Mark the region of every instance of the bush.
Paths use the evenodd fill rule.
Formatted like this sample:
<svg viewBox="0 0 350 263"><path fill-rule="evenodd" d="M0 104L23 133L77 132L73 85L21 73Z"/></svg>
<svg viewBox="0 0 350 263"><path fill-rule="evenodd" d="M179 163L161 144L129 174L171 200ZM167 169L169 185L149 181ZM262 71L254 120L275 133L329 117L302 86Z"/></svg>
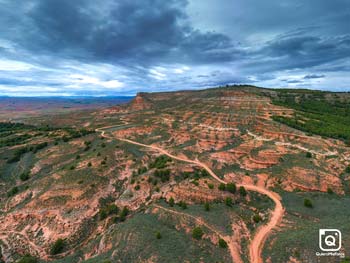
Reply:
<svg viewBox="0 0 350 263"><path fill-rule="evenodd" d="M129 213L129 211L127 207L125 206L121 212L120 216L120 220L123 221L125 221L126 217Z"/></svg>
<svg viewBox="0 0 350 263"><path fill-rule="evenodd" d="M210 183L207 184L209 189L214 189L214 185Z"/></svg>
<svg viewBox="0 0 350 263"><path fill-rule="evenodd" d="M182 201L180 201L178 205L184 210L185 209L187 209L187 205L186 202Z"/></svg>
<svg viewBox="0 0 350 263"><path fill-rule="evenodd" d="M228 247L227 243L224 239L220 238L218 243L219 245L219 247L223 248L227 248Z"/></svg>
<svg viewBox="0 0 350 263"><path fill-rule="evenodd" d="M7 194L8 197L11 197L17 194L19 191L18 186L17 188L16 186L12 188Z"/></svg>
<svg viewBox="0 0 350 263"><path fill-rule="evenodd" d="M246 196L247 194L247 193L244 187L242 185L239 189L240 195L242 196Z"/></svg>
<svg viewBox="0 0 350 263"><path fill-rule="evenodd" d="M156 234L156 238L159 239L163 238L162 237L160 232L157 232Z"/></svg>
<svg viewBox="0 0 350 263"><path fill-rule="evenodd" d="M24 172L26 173L22 173L20 176L20 180L25 181L27 181L30 177L30 173L28 172Z"/></svg>
<svg viewBox="0 0 350 263"><path fill-rule="evenodd" d="M236 185L233 183L228 183L226 186L226 190L230 192L231 193L235 193L236 191Z"/></svg>
<svg viewBox="0 0 350 263"><path fill-rule="evenodd" d="M224 183L220 183L220 185L218 187L219 190L224 191L226 190L226 185Z"/></svg>
<svg viewBox="0 0 350 263"><path fill-rule="evenodd" d="M345 170L346 173L350 173L350 166L347 166Z"/></svg>
<svg viewBox="0 0 350 263"><path fill-rule="evenodd" d="M55 255L61 253L63 250L65 246L65 241L62 239L57 239L51 247L50 252L51 255Z"/></svg>
<svg viewBox="0 0 350 263"><path fill-rule="evenodd" d="M258 222L262 221L262 219L260 215L259 214L255 214L253 217L253 221L256 223L260 223Z"/></svg>
<svg viewBox="0 0 350 263"><path fill-rule="evenodd" d="M310 208L314 207L313 206L312 201L309 199L304 199L304 206Z"/></svg>
<svg viewBox="0 0 350 263"><path fill-rule="evenodd" d="M168 169L164 170L157 170L154 172L154 176L157 177L159 177L163 183L164 182L169 181L170 177L170 170Z"/></svg>
<svg viewBox="0 0 350 263"><path fill-rule="evenodd" d="M140 191L140 185L137 184L134 188L134 190L138 191L139 189Z"/></svg>
<svg viewBox="0 0 350 263"><path fill-rule="evenodd" d="M204 205L205 212L206 211L210 211L210 205L207 201Z"/></svg>
<svg viewBox="0 0 350 263"><path fill-rule="evenodd" d="M200 240L202 237L204 233L203 232L201 228L199 227L195 227L192 232L192 237L195 239Z"/></svg>
<svg viewBox="0 0 350 263"><path fill-rule="evenodd" d="M149 165L149 166L152 170L152 168L162 169L166 167L167 166L167 162L170 162L171 160L168 156L164 155L160 155L162 156L157 157L154 162Z"/></svg>
<svg viewBox="0 0 350 263"><path fill-rule="evenodd" d="M329 194L333 194L334 193L332 189L329 187L327 189L327 193Z"/></svg>
<svg viewBox="0 0 350 263"><path fill-rule="evenodd" d="M225 200L225 204L228 206L232 206L233 203L232 198L228 197L226 197Z"/></svg>
<svg viewBox="0 0 350 263"><path fill-rule="evenodd" d="M312 154L309 152L307 152L306 155L307 158L312 158Z"/></svg>
<svg viewBox="0 0 350 263"><path fill-rule="evenodd" d="M169 206L172 207L173 207L175 202L174 201L173 197L170 197L169 202Z"/></svg>

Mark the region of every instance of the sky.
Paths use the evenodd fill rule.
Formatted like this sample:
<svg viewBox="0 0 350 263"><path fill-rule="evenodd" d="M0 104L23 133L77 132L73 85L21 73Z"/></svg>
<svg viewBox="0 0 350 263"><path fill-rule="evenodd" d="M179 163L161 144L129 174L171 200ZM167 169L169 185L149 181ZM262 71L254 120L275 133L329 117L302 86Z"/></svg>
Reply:
<svg viewBox="0 0 350 263"><path fill-rule="evenodd" d="M91 96L132 95L141 91L147 92L204 88L230 84L249 84L263 87L280 88L306 88L336 91L350 91L350 0L192 0L40 0L0 0L0 96Z"/></svg>

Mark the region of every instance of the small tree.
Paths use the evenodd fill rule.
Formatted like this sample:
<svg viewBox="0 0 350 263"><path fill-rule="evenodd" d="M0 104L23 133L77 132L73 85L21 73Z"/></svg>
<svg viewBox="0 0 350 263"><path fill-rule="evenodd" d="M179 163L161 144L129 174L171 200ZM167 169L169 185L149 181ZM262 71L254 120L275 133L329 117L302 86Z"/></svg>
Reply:
<svg viewBox="0 0 350 263"><path fill-rule="evenodd" d="M182 201L181 202L180 200L179 205L182 209L187 209L187 205L186 202Z"/></svg>
<svg viewBox="0 0 350 263"><path fill-rule="evenodd" d="M125 205L122 211L121 210L120 219L121 221L125 221L126 217L129 213L129 211L127 207Z"/></svg>
<svg viewBox="0 0 350 263"><path fill-rule="evenodd" d="M218 187L219 190L224 191L226 190L226 185L224 183L220 183L220 185Z"/></svg>
<svg viewBox="0 0 350 263"><path fill-rule="evenodd" d="M226 197L225 200L225 204L228 206L232 206L233 202L231 197Z"/></svg>
<svg viewBox="0 0 350 263"><path fill-rule="evenodd" d="M51 255L55 255L61 253L63 250L65 246L65 241L62 239L57 239L53 244L51 247L50 251Z"/></svg>
<svg viewBox="0 0 350 263"><path fill-rule="evenodd" d="M260 215L259 214L255 214L253 217L253 221L256 223L260 223L258 222L262 221L262 219Z"/></svg>
<svg viewBox="0 0 350 263"><path fill-rule="evenodd" d="M312 154L309 152L307 152L306 155L307 158L312 158Z"/></svg>
<svg viewBox="0 0 350 263"><path fill-rule="evenodd" d="M220 248L227 248L228 247L227 243L224 239L220 238L218 243Z"/></svg>
<svg viewBox="0 0 350 263"><path fill-rule="evenodd" d="M313 206L312 201L311 200L306 198L305 200L304 198L304 206L310 208L314 207Z"/></svg>
<svg viewBox="0 0 350 263"><path fill-rule="evenodd" d="M210 204L207 202L205 202L204 207L205 211L210 211Z"/></svg>
<svg viewBox="0 0 350 263"><path fill-rule="evenodd" d="M239 191L241 196L243 196L243 197L247 195L247 193L244 187L242 186L240 186Z"/></svg>
<svg viewBox="0 0 350 263"><path fill-rule="evenodd" d="M192 237L195 239L200 240L202 238L203 234L204 234L202 229L199 227L195 227L192 232Z"/></svg>
<svg viewBox="0 0 350 263"><path fill-rule="evenodd" d="M350 173L350 166L347 166L345 170L346 173Z"/></svg>
<svg viewBox="0 0 350 263"><path fill-rule="evenodd" d="M235 193L236 191L236 185L233 183L228 183L226 186L226 190L230 192L231 193Z"/></svg>
<svg viewBox="0 0 350 263"><path fill-rule="evenodd" d="M334 193L332 189L329 187L327 189L327 193L329 194L333 194Z"/></svg>
<svg viewBox="0 0 350 263"><path fill-rule="evenodd" d="M162 237L160 232L159 231L156 233L156 237L157 239L161 239Z"/></svg>
<svg viewBox="0 0 350 263"><path fill-rule="evenodd" d="M209 183L207 184L209 189L214 189L214 185L211 183Z"/></svg>
<svg viewBox="0 0 350 263"><path fill-rule="evenodd" d="M170 207L173 207L175 203L174 198L172 197L170 197L169 202L168 202Z"/></svg>
<svg viewBox="0 0 350 263"><path fill-rule="evenodd" d="M20 179L23 181L27 181L30 177L29 172L25 172L20 175Z"/></svg>

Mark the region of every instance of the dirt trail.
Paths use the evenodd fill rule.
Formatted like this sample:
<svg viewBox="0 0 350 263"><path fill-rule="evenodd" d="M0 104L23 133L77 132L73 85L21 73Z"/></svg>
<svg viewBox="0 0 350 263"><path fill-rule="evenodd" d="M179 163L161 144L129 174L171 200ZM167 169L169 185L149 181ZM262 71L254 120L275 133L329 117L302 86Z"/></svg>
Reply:
<svg viewBox="0 0 350 263"><path fill-rule="evenodd" d="M267 224L262 226L258 228L254 237L249 246L249 254L251 263L262 263L263 261L261 254L264 244L268 236L271 232L281 221L284 213L284 209L280 199L279 195L271 191L261 187L254 185L242 184L238 184L237 187L243 186L246 190L251 191L257 192L267 196L275 203L275 207L271 214L270 220ZM100 128L95 130L101 132L101 136L112 139L116 139L136 145L148 148L155 150L172 158L177 160L182 161L189 163L195 164L203 168L215 179L221 183L227 183L217 176L207 165L203 163L198 160L192 160L185 158L176 156L159 147L152 145L148 145L127 139L121 138L115 138L115 137L106 135L102 128ZM236 262L234 258L232 259Z"/></svg>

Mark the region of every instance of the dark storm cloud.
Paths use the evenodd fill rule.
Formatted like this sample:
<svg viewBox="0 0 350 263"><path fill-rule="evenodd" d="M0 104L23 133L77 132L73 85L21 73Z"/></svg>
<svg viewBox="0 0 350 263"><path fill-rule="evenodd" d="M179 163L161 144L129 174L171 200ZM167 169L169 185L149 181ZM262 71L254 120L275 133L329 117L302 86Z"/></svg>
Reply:
<svg viewBox="0 0 350 263"><path fill-rule="evenodd" d="M99 2L90 0L55 0L35 1L27 1L27 7L19 11L15 9L9 13L1 13L14 26L9 31L4 23L2 30L7 31L9 36L24 49L28 49L39 54L58 53L64 57L92 60L100 60L116 62L130 62L144 64L161 62L213 63L219 61L228 61L232 59L235 51L230 39L222 34L210 32L201 32L192 28L188 22L184 9L188 2L182 0L178 1L172 0L167 1L157 0L127 1L128 0ZM17 31L17 35L11 35L11 31ZM12 6L16 6L16 0Z"/></svg>
<svg viewBox="0 0 350 263"><path fill-rule="evenodd" d="M262 52L273 58L279 57L288 59L288 63L284 64L286 68L300 68L311 67L319 65L340 59L349 58L350 56L350 35L335 37L326 37L305 35L299 36L292 35L294 36L281 36L268 43L266 49Z"/></svg>

